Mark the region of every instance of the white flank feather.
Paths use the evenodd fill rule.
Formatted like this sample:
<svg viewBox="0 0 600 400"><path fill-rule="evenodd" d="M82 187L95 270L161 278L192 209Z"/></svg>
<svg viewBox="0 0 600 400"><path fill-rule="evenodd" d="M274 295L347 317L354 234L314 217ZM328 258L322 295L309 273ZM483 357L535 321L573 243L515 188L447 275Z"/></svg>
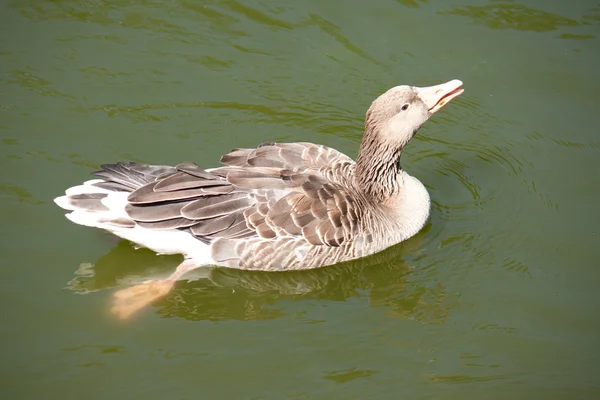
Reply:
<svg viewBox="0 0 600 400"><path fill-rule="evenodd" d="M188 233L177 229L169 230L153 230L144 228L137 225L130 227L123 226L123 222L133 222L126 212L128 192L118 192L100 188L92 184L104 181L100 179L85 181L82 185L75 186L66 190L66 195L55 198L55 202L59 207L73 212L65 214L69 220L80 225L102 229L111 233L161 254L182 254L188 259L192 260L195 265L201 265L216 264L212 258L210 245L205 244L198 240ZM109 210L105 211L92 211L74 206L69 197L84 194L106 194L107 196L99 200Z"/></svg>

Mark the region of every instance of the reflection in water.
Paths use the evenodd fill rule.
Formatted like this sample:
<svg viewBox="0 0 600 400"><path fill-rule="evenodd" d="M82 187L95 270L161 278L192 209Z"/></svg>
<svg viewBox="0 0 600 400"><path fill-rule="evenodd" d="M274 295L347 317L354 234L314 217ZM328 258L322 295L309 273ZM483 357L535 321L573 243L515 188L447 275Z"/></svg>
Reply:
<svg viewBox="0 0 600 400"><path fill-rule="evenodd" d="M135 122L145 121L157 122L180 118L185 114L184 109L190 114L197 115L199 109L209 109L214 116L221 112L229 118L230 122L237 123L252 121L258 123L270 123L287 126L305 126L317 132L332 134L339 136L354 137L362 135L360 128L363 123L361 117L351 116L349 111L345 112L334 106L318 103L298 105L288 100L285 105L270 106L262 104L227 102L214 102L206 101L189 103L177 102L154 104L146 104L139 106L120 106L113 104L95 106L88 108L79 107L75 110L80 112L91 111L103 111L110 117L123 116L131 119ZM178 114L173 113L172 110L179 110Z"/></svg>
<svg viewBox="0 0 600 400"><path fill-rule="evenodd" d="M282 301L305 300L310 299L334 301L346 301L350 299L366 299L371 306L383 309L386 314L427 323L443 323L448 311L444 303L445 291L441 285L426 286L424 282L410 282L410 267L402 259L403 254L412 253L423 244L425 237L423 233L411 240L368 258L316 270L281 272L259 272L220 268L202 268L185 277L191 280L178 282L175 288L167 297L156 304L157 313L166 317L176 317L191 320L255 320L274 319L288 315ZM167 275L180 263L180 256L158 256L146 249L136 250L125 240L107 254L98 260L95 265L83 264L77 272L77 276L68 283L68 288L79 293L86 293L140 282L152 277ZM293 313L297 317L304 318L305 311Z"/></svg>
<svg viewBox="0 0 600 400"><path fill-rule="evenodd" d="M416 8L420 7L421 3L427 3L428 0L397 0L399 3L407 7Z"/></svg>
<svg viewBox="0 0 600 400"><path fill-rule="evenodd" d="M503 261L502 259L502 265L505 269L509 271L513 271L521 273L532 279L532 276L529 270L529 267L526 265L521 261L514 259L510 257L506 257Z"/></svg>
<svg viewBox="0 0 600 400"><path fill-rule="evenodd" d="M589 9L588 13L582 16L582 19L586 24L593 23L600 25L600 7L594 7L590 9Z"/></svg>
<svg viewBox="0 0 600 400"><path fill-rule="evenodd" d="M108 2L83 2L68 0L57 2L36 2L29 0L17 0L12 3L14 8L18 8L22 15L34 21L47 20L71 20L143 30L162 35L172 41L187 43L199 43L213 40L215 34L228 36L230 47L244 52L270 55L274 55L262 49L249 48L239 43L234 43L230 40L243 38L249 36L245 31L236 29L232 26L244 21L255 23L271 31L289 31L313 25L332 38L350 52L375 64L382 64L346 37L339 26L319 15L311 13L292 22L277 18L273 9L266 12L234 0L221 0L209 5L196 3L192 1L178 1L175 6L166 6L158 2L144 8L143 12L127 10L140 10L138 2L124 0ZM197 29L188 29L179 21L190 21ZM410 7L416 5L418 1L404 0L400 2ZM113 35L104 39L115 41L125 40ZM71 35L58 40L73 40ZM200 31L211 33L204 36ZM75 36L80 39L87 38L82 36Z"/></svg>
<svg viewBox="0 0 600 400"><path fill-rule="evenodd" d="M74 98L71 96L63 93L51 87L51 83L43 78L34 74L30 68L23 70L15 70L10 73L12 78L6 82L10 84L15 84L32 91L40 95L45 96L63 98L73 102Z"/></svg>
<svg viewBox="0 0 600 400"><path fill-rule="evenodd" d="M20 186L14 184L6 183L0 183L0 198L4 197L13 198L17 198L18 202L25 203L33 205L40 205L44 203L31 194L28 190Z"/></svg>
<svg viewBox="0 0 600 400"><path fill-rule="evenodd" d="M201 38L197 33L192 32L181 26L170 22L164 19L148 15L152 13L154 7L149 7L150 12L145 13L121 11L128 6L132 6L136 3L129 1L107 2L83 2L76 1L42 2L22 0L13 2L12 6L19 9L21 15L34 21L47 20L57 20L66 21L71 20L96 23L100 25L112 25L145 30L156 33L166 34L172 40L183 42L188 42L191 37Z"/></svg>
<svg viewBox="0 0 600 400"><path fill-rule="evenodd" d="M455 384L460 384L478 382L484 382L498 380L502 380L513 379L520 376L519 374L504 374L481 376L457 375L442 375L432 374L427 377L432 382L438 383Z"/></svg>
<svg viewBox="0 0 600 400"><path fill-rule="evenodd" d="M371 57L362 49L352 43L349 39L342 35L340 27L320 16L316 14L311 13L305 25L314 25L320 28L324 32L332 37L349 51L370 61L375 64L380 64L378 61Z"/></svg>
<svg viewBox="0 0 600 400"><path fill-rule="evenodd" d="M235 23L239 22L238 18L216 10L215 7L209 7L204 4L191 1L182 1L178 4L184 11L194 17L200 17L203 21L207 21L210 25L210 31L216 34L224 34L234 37L248 36L246 32L232 28Z"/></svg>
<svg viewBox="0 0 600 400"><path fill-rule="evenodd" d="M592 39L596 37L595 35L587 34L572 34L564 33L559 36L559 37L563 39L578 40L587 40Z"/></svg>
<svg viewBox="0 0 600 400"><path fill-rule="evenodd" d="M368 377L380 371L373 370L360 370L356 368L352 368L347 370L340 370L328 371L322 378L328 380L338 383L344 383L352 381L356 379L361 378Z"/></svg>
<svg viewBox="0 0 600 400"><path fill-rule="evenodd" d="M294 25L279 19L277 19L255 8L245 5L238 1L232 0L222 0L218 2L221 7L233 13L242 15L249 20L271 28L276 30L281 29L290 30L294 28Z"/></svg>
<svg viewBox="0 0 600 400"><path fill-rule="evenodd" d="M458 8L451 11L442 13L443 14L466 16L472 18L475 23L494 29L513 29L523 31L528 31L543 32L555 30L564 26L578 26L579 22L556 14L543 11L522 5L512 3L506 4L501 4L495 3L484 6L467 6L463 8Z"/></svg>
<svg viewBox="0 0 600 400"><path fill-rule="evenodd" d="M224 70L230 68L235 65L234 61L230 60L219 59L219 58L212 56L205 55L200 57L193 57L195 56L187 57L189 61L198 63L211 70L215 71L219 71Z"/></svg>

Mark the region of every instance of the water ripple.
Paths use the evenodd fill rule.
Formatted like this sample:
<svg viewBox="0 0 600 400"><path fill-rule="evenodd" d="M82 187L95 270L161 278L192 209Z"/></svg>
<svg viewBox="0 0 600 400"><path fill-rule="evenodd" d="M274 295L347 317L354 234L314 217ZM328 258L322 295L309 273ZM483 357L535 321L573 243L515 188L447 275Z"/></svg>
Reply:
<svg viewBox="0 0 600 400"><path fill-rule="evenodd" d="M363 50L352 43L349 39L342 35L341 28L330 21L316 14L311 13L306 23L307 25L313 24L329 35L351 52L370 61L375 64L381 65L382 64L370 56Z"/></svg>
<svg viewBox="0 0 600 400"><path fill-rule="evenodd" d="M554 30L564 26L578 26L579 22L575 20L556 14L535 9L527 6L511 3L507 4L497 3L484 6L466 6L462 8L457 8L448 12L439 12L443 15L453 15L464 16L472 18L475 23L494 29L512 29L526 31L544 32Z"/></svg>
<svg viewBox="0 0 600 400"><path fill-rule="evenodd" d="M232 12L243 15L243 16L252 21L276 30L280 29L289 30L296 28L293 24L287 22L273 17L255 8L250 7L234 0L221 0L219 3L222 7Z"/></svg>
<svg viewBox="0 0 600 400"><path fill-rule="evenodd" d="M323 104L317 103L312 104L316 108L309 108L311 104L299 103L303 105L277 105L269 106L264 104L229 102L176 102L152 104L146 104L138 106L121 106L114 104L100 105L87 108L79 106L74 109L79 112L94 111L103 111L110 117L124 116L131 119L135 122L147 121L154 122L160 122L182 117L182 113L174 114L172 110L198 109L223 110L228 112L222 115L227 117L229 121L236 123L250 121L255 122L276 124L286 126L303 126L308 127L318 132L343 136L346 134L355 138L360 129L355 124L356 118L351 119L337 107L329 107L325 108ZM239 112L232 115L232 111Z"/></svg>
<svg viewBox="0 0 600 400"><path fill-rule="evenodd" d="M62 92L52 87L51 82L35 74L33 68L28 68L20 70L14 70L10 72L11 79L6 82L10 84L15 84L32 91L43 96L63 98L71 102L75 99L73 96Z"/></svg>
<svg viewBox="0 0 600 400"><path fill-rule="evenodd" d="M156 33L163 33L173 40L190 44L192 38L200 40L202 36L182 26L162 18L150 16L148 11L143 13L132 11L123 11L128 6L133 6L134 2L107 3L90 1L82 3L77 1L45 2L41 3L36 1L26 0L20 0L11 2L12 8L18 8L23 16L35 21L54 20L89 22L101 25L109 25L122 26L128 28L145 30ZM151 12L153 8L157 8L161 3L156 3L146 9Z"/></svg>

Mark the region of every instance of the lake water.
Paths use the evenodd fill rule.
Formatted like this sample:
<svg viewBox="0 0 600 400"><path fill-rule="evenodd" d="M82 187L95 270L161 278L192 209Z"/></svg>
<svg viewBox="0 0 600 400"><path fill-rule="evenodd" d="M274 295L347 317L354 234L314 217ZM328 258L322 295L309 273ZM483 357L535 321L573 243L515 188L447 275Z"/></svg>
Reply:
<svg viewBox="0 0 600 400"><path fill-rule="evenodd" d="M0 393L4 399L503 399L599 399L600 239L598 200L600 193L600 5L599 1L371 0L273 2L264 0L72 1L5 0L0 4L0 174L2 342ZM155 255L104 233L70 223L51 200L67 188L86 179L102 163L123 160L173 164L192 160L205 167L216 166L220 155L235 147L253 147L264 141L309 141L329 145L355 158L361 137L364 113L373 98L397 84L430 85L459 78L467 91L428 121L403 155L403 166L427 186L433 199L431 220L421 234L378 255L348 264L299 273L256 273L217 269L203 271L195 280L179 282L173 292L126 323L108 313L112 293L132 281L174 269L181 258Z"/></svg>

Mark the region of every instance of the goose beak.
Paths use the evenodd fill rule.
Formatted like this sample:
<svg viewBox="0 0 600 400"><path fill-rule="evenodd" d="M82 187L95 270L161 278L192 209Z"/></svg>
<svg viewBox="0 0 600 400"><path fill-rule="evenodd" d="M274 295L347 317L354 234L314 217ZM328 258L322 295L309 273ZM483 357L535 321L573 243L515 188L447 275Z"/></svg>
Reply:
<svg viewBox="0 0 600 400"><path fill-rule="evenodd" d="M435 86L420 88L416 87L414 88L417 94L426 105L431 115L436 112L453 99L463 93L464 89L461 88L463 82L457 79Z"/></svg>

